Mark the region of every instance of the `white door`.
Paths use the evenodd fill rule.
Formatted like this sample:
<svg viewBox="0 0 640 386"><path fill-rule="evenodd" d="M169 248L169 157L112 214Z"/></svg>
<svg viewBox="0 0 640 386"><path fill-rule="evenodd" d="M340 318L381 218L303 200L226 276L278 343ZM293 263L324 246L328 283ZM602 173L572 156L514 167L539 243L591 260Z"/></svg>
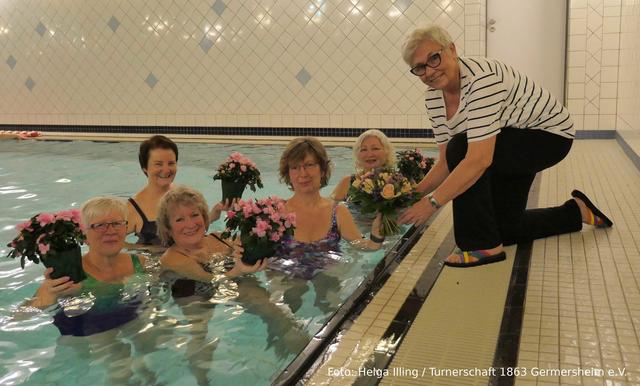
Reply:
<svg viewBox="0 0 640 386"><path fill-rule="evenodd" d="M560 101L564 101L566 32L567 16L567 2L560 0L487 0L487 57L497 59L511 65L520 72L525 74L547 89Z"/></svg>

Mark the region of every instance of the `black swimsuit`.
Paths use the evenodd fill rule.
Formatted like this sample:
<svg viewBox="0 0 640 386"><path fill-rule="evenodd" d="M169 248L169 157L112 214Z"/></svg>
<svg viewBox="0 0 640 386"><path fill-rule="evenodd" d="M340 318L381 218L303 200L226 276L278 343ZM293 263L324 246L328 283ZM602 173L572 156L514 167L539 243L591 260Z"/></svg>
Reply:
<svg viewBox="0 0 640 386"><path fill-rule="evenodd" d="M149 221L145 214L138 205L133 198L129 198L128 200L140 216L143 222L140 231L135 234L139 237L138 238L137 244L150 245L161 245L161 241L157 234L157 226L155 221Z"/></svg>
<svg viewBox="0 0 640 386"><path fill-rule="evenodd" d="M187 297L196 295L207 299L213 297L215 290L215 285L210 282L203 282L179 277L174 272L170 271L162 275L163 279L168 283L171 290L171 294L175 298ZM214 266L216 264L211 262L205 263L198 262L205 272L210 273L214 273ZM213 233L207 235L213 237L224 244L230 247L228 243ZM177 250L177 252L189 258L189 256Z"/></svg>

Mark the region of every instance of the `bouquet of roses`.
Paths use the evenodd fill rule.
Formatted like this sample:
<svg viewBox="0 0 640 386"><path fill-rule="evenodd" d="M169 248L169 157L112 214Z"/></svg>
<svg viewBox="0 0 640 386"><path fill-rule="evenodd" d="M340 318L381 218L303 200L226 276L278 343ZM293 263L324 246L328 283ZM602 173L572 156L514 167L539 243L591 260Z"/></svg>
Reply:
<svg viewBox="0 0 640 386"><path fill-rule="evenodd" d="M251 190L256 192L256 186L263 189L263 184L258 170L256 164L239 152L233 152L223 163L219 165L217 172L213 177L214 180L220 179L222 181L223 195L223 201L229 199L240 198L246 186L249 185Z"/></svg>
<svg viewBox="0 0 640 386"><path fill-rule="evenodd" d="M227 211L226 228L222 234L222 238L229 238L234 231L239 230L241 242L244 249L242 260L245 264L253 265L259 260L273 256L276 248L284 236L293 236L295 225L295 213L286 213L284 200L275 196L263 199L241 200L234 203L231 210ZM232 235L234 239L239 236L237 232Z"/></svg>
<svg viewBox="0 0 640 386"><path fill-rule="evenodd" d="M80 225L80 212L76 210L68 210L55 213L41 213L34 216L26 222L17 225L18 235L7 246L14 249L6 256L12 258L21 257L21 268L25 268L25 258L37 264L41 261L45 266L54 268L51 277L55 279L64 276L68 276L76 283L81 281L86 277L82 268L80 245L84 242L85 238Z"/></svg>
<svg viewBox="0 0 640 386"><path fill-rule="evenodd" d="M397 161L397 168L399 172L415 183L419 183L429 171L435 162L435 158L424 156L418 148L413 150L401 150L396 153Z"/></svg>
<svg viewBox="0 0 640 386"><path fill-rule="evenodd" d="M415 185L407 178L402 174L387 168L380 168L365 172L356 176L349 190L348 195L349 200L359 205L360 209L363 214L379 212L382 215L381 222L382 227L381 232L382 236L391 235L397 233L400 229L396 221L397 214L396 213L398 209L407 207L420 200L420 194L414 191Z"/></svg>

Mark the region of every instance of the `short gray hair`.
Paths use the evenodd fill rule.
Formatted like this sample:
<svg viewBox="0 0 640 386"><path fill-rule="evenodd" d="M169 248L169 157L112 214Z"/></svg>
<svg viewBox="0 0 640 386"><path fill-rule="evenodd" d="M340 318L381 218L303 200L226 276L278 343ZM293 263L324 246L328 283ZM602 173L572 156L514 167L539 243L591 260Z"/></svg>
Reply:
<svg viewBox="0 0 640 386"><path fill-rule="evenodd" d="M358 154L362 146L364 140L369 137L374 137L378 139L383 147L386 153L386 158L383 167L387 167L390 168L394 167L396 160L395 148L388 138L382 131L375 129L371 129L362 133L357 139L353 146L353 155L356 169L361 169L361 166L359 165Z"/></svg>
<svg viewBox="0 0 640 386"><path fill-rule="evenodd" d="M407 35L402 46L402 56L404 61L410 66L412 65L411 61L415 52L420 45L427 41L432 41L442 46L443 48L448 49L453 42L452 38L444 28L435 24L433 24L423 28L417 28Z"/></svg>
<svg viewBox="0 0 640 386"><path fill-rule="evenodd" d="M85 227L89 226L92 219L109 214L109 213L116 212L122 215L123 218L126 222L128 214L128 210L127 205L123 199L111 196L102 196L96 197L90 199L83 204L81 211L82 222Z"/></svg>

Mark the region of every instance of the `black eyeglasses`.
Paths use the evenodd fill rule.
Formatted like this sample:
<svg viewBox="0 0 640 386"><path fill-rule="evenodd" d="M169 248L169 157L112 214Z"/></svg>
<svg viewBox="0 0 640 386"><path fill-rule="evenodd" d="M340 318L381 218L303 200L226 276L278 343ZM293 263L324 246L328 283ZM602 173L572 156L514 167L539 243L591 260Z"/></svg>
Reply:
<svg viewBox="0 0 640 386"><path fill-rule="evenodd" d="M104 222L100 223L96 223L89 225L89 228L99 233L103 233L106 232L109 227L110 226L114 228L115 230L119 230L123 228L127 225L128 222L124 220L120 220L122 221Z"/></svg>
<svg viewBox="0 0 640 386"><path fill-rule="evenodd" d="M427 58L426 63L419 64L410 69L411 73L417 76L421 76L425 74L427 67L432 68L437 68L441 63L442 57L441 57L443 49L440 50L431 55Z"/></svg>

